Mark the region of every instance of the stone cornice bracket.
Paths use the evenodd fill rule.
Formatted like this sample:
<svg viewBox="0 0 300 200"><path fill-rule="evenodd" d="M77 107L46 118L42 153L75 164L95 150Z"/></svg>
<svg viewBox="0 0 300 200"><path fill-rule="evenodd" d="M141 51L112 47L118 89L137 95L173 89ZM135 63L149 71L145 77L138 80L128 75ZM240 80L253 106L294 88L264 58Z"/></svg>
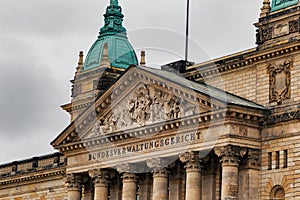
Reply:
<svg viewBox="0 0 300 200"><path fill-rule="evenodd" d="M248 167L254 169L260 169L261 165L261 151L258 149L249 149L248 152L248 157L247 164L248 162Z"/></svg>
<svg viewBox="0 0 300 200"><path fill-rule="evenodd" d="M196 171L200 172L202 168L203 165L202 164L203 161L199 158L199 156L198 152L186 152L179 155L179 158L181 162L185 163L185 167L187 172L191 172Z"/></svg>
<svg viewBox="0 0 300 200"><path fill-rule="evenodd" d="M95 186L104 186L106 187L110 182L110 175L109 171L108 171L101 169L93 169L88 171L90 177L94 180Z"/></svg>
<svg viewBox="0 0 300 200"><path fill-rule="evenodd" d="M214 151L217 156L220 157L220 162L222 162L222 166L239 166L240 160L246 153L247 151L247 149L243 147L234 146L230 145L225 146L215 147Z"/></svg>
<svg viewBox="0 0 300 200"><path fill-rule="evenodd" d="M148 167L153 171L153 176L156 177L168 177L168 172L167 168L169 163L167 159L159 158L151 158L153 159L148 159L146 162Z"/></svg>
<svg viewBox="0 0 300 200"><path fill-rule="evenodd" d="M263 18L261 17L266 17L270 11L271 9L270 5L270 1L268 0L264 0L263 3L263 5L261 9L260 17Z"/></svg>
<svg viewBox="0 0 300 200"><path fill-rule="evenodd" d="M81 190L82 186L82 176L78 174L70 173L72 174L67 174L66 176L66 180L65 180L68 190Z"/></svg>

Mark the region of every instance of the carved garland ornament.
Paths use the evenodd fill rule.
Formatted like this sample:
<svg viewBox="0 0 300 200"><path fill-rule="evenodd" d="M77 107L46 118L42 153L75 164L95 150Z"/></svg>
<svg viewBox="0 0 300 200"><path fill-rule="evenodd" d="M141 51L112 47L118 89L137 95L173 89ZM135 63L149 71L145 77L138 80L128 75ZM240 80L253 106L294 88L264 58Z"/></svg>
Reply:
<svg viewBox="0 0 300 200"><path fill-rule="evenodd" d="M270 64L268 68L269 72L270 80L270 102L273 102L282 103L282 101L290 98L291 92L291 75L290 71L292 66L292 62L290 61L284 61L284 63L278 65L274 64Z"/></svg>

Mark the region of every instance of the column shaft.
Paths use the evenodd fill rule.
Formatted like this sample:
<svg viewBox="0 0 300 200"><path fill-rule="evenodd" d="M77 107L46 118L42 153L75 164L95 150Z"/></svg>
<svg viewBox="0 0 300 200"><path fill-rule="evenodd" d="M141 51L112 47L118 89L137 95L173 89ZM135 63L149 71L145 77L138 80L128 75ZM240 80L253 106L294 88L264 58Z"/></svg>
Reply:
<svg viewBox="0 0 300 200"><path fill-rule="evenodd" d="M131 173L124 173L122 177L123 179L123 185L122 196L122 200L136 200L136 194L137 196L136 190L137 192L136 178L135 174Z"/></svg>
<svg viewBox="0 0 300 200"><path fill-rule="evenodd" d="M153 178L153 199L158 200L167 200L168 198L168 175L166 169L162 169L155 172L154 171Z"/></svg>
<svg viewBox="0 0 300 200"><path fill-rule="evenodd" d="M238 166L234 165L223 165L222 168L222 188L221 190L222 198L220 199L225 200L233 200L237 199L238 195Z"/></svg>
<svg viewBox="0 0 300 200"><path fill-rule="evenodd" d="M81 200L81 192L77 190L69 190L68 193L68 200Z"/></svg>
<svg viewBox="0 0 300 200"><path fill-rule="evenodd" d="M106 184L106 186L104 185L95 185L95 187L94 200L107 200L108 198L108 188Z"/></svg>
<svg viewBox="0 0 300 200"><path fill-rule="evenodd" d="M199 200L201 197L201 175L199 171L190 171L192 172L187 172L186 179L186 199L193 200Z"/></svg>

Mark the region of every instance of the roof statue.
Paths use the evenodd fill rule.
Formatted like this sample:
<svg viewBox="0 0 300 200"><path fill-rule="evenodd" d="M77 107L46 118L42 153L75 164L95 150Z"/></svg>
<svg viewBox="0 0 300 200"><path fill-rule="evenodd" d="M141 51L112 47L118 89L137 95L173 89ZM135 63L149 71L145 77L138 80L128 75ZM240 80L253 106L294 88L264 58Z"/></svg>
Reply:
<svg viewBox="0 0 300 200"><path fill-rule="evenodd" d="M133 48L129 42L127 36L127 32L126 28L124 28L122 24L124 16L122 13L122 9L119 5L117 0L110 0L110 5L108 6L104 15L104 26L100 30L98 38L94 44L93 44L88 53L86 59L83 69L84 71L96 68L100 66L101 60L103 54L104 48L104 44L107 44L108 48L108 56L112 67L124 69L128 68L132 64L138 64L137 58Z"/></svg>
<svg viewBox="0 0 300 200"><path fill-rule="evenodd" d="M274 11L276 11L290 6L295 5L300 1L298 0L273 0L272 3L272 7L271 12Z"/></svg>

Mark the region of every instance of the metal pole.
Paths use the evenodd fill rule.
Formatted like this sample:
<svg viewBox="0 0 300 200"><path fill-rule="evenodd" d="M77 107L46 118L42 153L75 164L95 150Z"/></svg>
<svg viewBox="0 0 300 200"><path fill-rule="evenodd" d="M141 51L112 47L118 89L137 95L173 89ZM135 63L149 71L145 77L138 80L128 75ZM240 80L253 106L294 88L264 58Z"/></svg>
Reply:
<svg viewBox="0 0 300 200"><path fill-rule="evenodd" d="M190 8L189 4L190 6L189 0L187 0L187 11L186 16L187 14L186 19L186 37L185 52L185 61L188 61L188 55L189 41L189 37L188 39L189 35L189 6Z"/></svg>

